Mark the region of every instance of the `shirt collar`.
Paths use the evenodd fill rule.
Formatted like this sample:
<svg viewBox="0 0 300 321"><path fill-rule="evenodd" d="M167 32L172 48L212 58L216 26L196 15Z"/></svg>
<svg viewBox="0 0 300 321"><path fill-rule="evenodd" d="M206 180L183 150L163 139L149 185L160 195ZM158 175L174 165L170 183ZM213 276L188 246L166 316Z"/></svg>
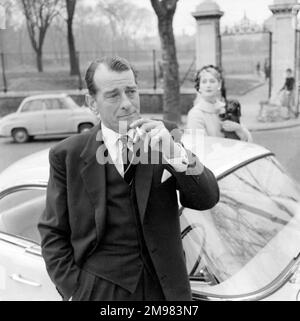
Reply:
<svg viewBox="0 0 300 321"><path fill-rule="evenodd" d="M103 140L107 148L110 150L110 148L116 146L116 145L118 141L122 136L120 133L116 132L111 129L107 127L102 123L101 126L102 130L102 134ZM134 129L132 129L128 131L127 134L129 136L129 140L133 140L134 136Z"/></svg>
<svg viewBox="0 0 300 321"><path fill-rule="evenodd" d="M107 127L102 123L101 125L103 140L107 148L110 149L110 147L114 147L116 144L118 140L121 136L120 134Z"/></svg>

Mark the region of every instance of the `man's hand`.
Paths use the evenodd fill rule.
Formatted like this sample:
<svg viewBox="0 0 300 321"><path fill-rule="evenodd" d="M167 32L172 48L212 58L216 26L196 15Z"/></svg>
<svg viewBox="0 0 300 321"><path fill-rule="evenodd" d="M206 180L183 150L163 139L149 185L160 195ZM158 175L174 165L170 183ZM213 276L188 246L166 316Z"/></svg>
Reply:
<svg viewBox="0 0 300 321"><path fill-rule="evenodd" d="M158 121L154 120L141 118L131 123L130 128L136 129L137 135L135 135L133 143L135 143L142 139L144 140L144 146L146 150L150 144L151 149L159 151L163 154L165 158L170 159L177 158L175 157L180 157L181 153L181 149L174 141L170 133L162 121ZM147 152L147 150L144 151Z"/></svg>

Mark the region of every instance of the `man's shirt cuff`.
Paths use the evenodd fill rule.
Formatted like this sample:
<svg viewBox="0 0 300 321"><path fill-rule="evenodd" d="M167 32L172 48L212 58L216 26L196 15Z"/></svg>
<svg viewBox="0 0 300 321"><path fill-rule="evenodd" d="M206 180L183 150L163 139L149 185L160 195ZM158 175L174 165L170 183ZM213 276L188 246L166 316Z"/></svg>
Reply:
<svg viewBox="0 0 300 321"><path fill-rule="evenodd" d="M184 172L187 170L189 162L187 153L183 146L179 143L175 143L180 149L180 156L175 158L169 159L165 157L163 158L166 160L169 165L171 165L176 172Z"/></svg>

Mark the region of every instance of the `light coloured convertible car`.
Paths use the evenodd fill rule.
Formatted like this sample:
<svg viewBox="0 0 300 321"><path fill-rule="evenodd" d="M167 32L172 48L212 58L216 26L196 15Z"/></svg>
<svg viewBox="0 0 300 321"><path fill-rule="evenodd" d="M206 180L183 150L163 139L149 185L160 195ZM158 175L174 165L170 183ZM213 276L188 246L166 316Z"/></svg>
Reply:
<svg viewBox="0 0 300 321"><path fill-rule="evenodd" d="M36 95L27 97L23 100L15 113L12 113L0 118L0 136L7 137L12 137L16 143L24 143L36 136L43 136L41 137L60 135L67 136L71 134L78 133L88 130L98 123L98 119L89 108L80 107L75 103L71 97L65 94L44 94L42 95Z"/></svg>
<svg viewBox="0 0 300 321"><path fill-rule="evenodd" d="M220 201L213 209L201 212L187 208L180 208L180 216L182 232L182 239L194 300L300 300L300 188L288 175L271 152L257 145L227 139L207 138L204 143L200 158L215 174L218 179L221 192ZM48 150L27 157L15 163L0 174L0 300L62 300L47 274L39 245L40 237L37 228L37 221L45 206L45 196L48 177ZM187 146L190 139L186 138Z"/></svg>

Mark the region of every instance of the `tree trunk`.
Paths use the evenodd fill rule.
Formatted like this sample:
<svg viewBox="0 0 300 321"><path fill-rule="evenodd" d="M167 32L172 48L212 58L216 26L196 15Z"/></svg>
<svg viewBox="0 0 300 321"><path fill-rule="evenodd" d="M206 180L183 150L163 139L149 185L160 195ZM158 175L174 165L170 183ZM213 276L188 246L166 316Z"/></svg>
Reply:
<svg viewBox="0 0 300 321"><path fill-rule="evenodd" d="M177 123L181 122L180 97L179 75L175 41L172 23L173 17L169 16L170 17L163 17L159 18L159 31L162 48L163 76L164 92L163 99L163 103L164 119L169 121L173 121Z"/></svg>
<svg viewBox="0 0 300 321"><path fill-rule="evenodd" d="M43 72L43 67L42 54L42 50L40 49L36 51L36 56L37 66L38 72Z"/></svg>
<svg viewBox="0 0 300 321"><path fill-rule="evenodd" d="M67 27L68 31L68 41L69 55L70 71L70 75L78 75L79 73L79 68L76 53L75 44L72 27L72 19L71 21L68 19Z"/></svg>

